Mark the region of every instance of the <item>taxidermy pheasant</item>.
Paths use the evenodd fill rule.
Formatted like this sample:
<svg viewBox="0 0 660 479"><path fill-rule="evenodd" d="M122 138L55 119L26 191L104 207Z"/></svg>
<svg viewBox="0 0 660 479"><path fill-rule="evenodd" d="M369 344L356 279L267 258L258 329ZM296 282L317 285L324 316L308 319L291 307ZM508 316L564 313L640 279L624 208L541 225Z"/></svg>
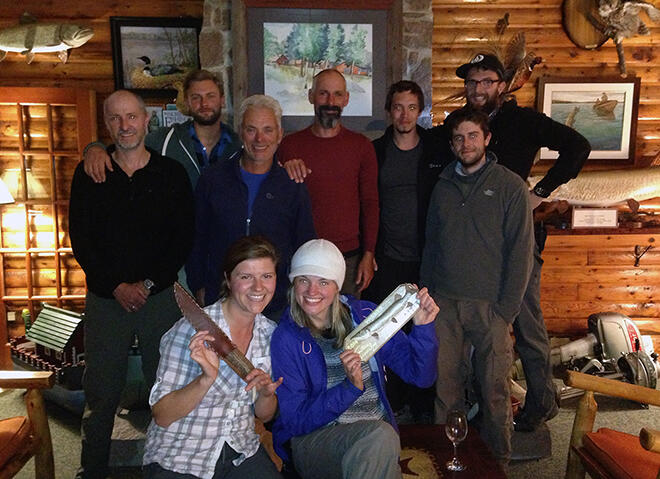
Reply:
<svg viewBox="0 0 660 479"><path fill-rule="evenodd" d="M501 60L504 67L504 80L506 84L504 95L508 95L520 89L529 79L535 66L543 61L541 57L536 56L533 52L526 52L526 38L524 32L519 32L510 39L503 51L500 45L491 41L489 47L483 47L478 51L473 52L472 58L477 53L490 53L495 55ZM508 13L497 22L496 31L499 37L508 24ZM464 89L447 97L443 101L453 101L465 99L465 90Z"/></svg>
<svg viewBox="0 0 660 479"><path fill-rule="evenodd" d="M630 38L637 35L649 35L649 29L638 16L643 9L654 23L660 22L660 10L651 4L641 0L599 0L598 5L598 18L590 14L588 18L595 28L614 41L617 51L619 67L621 75L625 77L627 74L623 46L622 42L624 38Z"/></svg>
<svg viewBox="0 0 660 479"><path fill-rule="evenodd" d="M542 62L542 58L537 56L532 52L526 53L526 40L524 32L520 32L511 39L506 47L504 60L503 64L505 69L504 75L504 79L507 85L505 90L505 94L509 94L520 89L530 78L534 67L538 64Z"/></svg>

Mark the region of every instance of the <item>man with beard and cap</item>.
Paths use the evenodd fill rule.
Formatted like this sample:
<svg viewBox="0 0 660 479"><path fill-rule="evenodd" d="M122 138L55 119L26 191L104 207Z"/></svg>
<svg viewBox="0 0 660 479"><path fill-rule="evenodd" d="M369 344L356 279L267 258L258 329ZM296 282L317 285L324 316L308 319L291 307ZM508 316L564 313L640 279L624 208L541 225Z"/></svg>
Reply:
<svg viewBox="0 0 660 479"><path fill-rule="evenodd" d="M465 80L467 107L480 110L488 114L491 139L487 149L497 157L497 162L527 180L539 149L545 147L558 152L558 157L542 179L529 191L531 208L534 209L559 186L576 177L591 152L590 144L580 133L532 109L519 107L514 99L507 99L503 65L495 55L481 53L455 71L457 76ZM536 243L532 274L523 301L519 315L513 325L516 349L521 359L528 387L523 410L515 417L515 430L520 431L534 431L545 421L558 413L557 393L552 378L549 342L540 304L540 282L542 259L540 254L545 242L546 232L542 223L536 223L535 228ZM451 134L446 127L441 126L433 130L448 142ZM455 112L447 118L447 123Z"/></svg>
<svg viewBox="0 0 660 479"><path fill-rule="evenodd" d="M184 95L186 104L193 119L170 127L162 127L146 136L145 145L168 157L175 159L184 166L194 188L202 171L211 164L228 159L241 150L241 143L235 132L227 125L220 121L222 109L225 105L224 91L221 81L211 72L204 70L196 70L189 73L184 80ZM108 154L112 152L114 147L110 146L107 153L103 143L92 143L86 147L84 155L85 172L97 182L104 182L107 170L112 171L112 166Z"/></svg>
<svg viewBox="0 0 660 479"><path fill-rule="evenodd" d="M485 149L492 139L488 127L488 116L482 111L464 108L452 115L445 124L451 132L451 145L457 159L443 170L433 191L428 211L425 244L420 272L421 284L427 286L439 309L435 324L438 347L435 416L436 423L444 423L448 412L453 409L466 410L464 391L471 366L467 351L474 349L473 368L480 394L480 410L482 414L480 433L500 464L505 467L510 459L512 420L508 376L512 361L512 343L508 328L518 314L532 268L533 234L532 218L526 184L514 173L497 162L495 156Z"/></svg>
<svg viewBox="0 0 660 479"><path fill-rule="evenodd" d="M82 420L82 446L80 478L106 478L111 437L115 415L126 380L129 351L137 334L142 354L142 367L147 391L154 381L159 360L159 338L182 316L173 296L173 284L191 249L194 214L192 190L184 169L179 163L144 146L149 117L142 99L129 91L121 90L110 95L104 103L103 111L106 126L116 146L112 154L112 170L107 173L105 183L96 183L84 172L82 162L76 169L72 183L69 213L70 236L74 256L85 272L88 289L85 304L84 338L85 352L85 370L83 381L86 405Z"/></svg>
<svg viewBox="0 0 660 479"><path fill-rule="evenodd" d="M326 69L317 74L308 93L308 101L314 105L315 119L310 127L285 137L280 146L278 159L284 165L293 180L306 182L310 195L315 228L318 236L330 240L340 249L346 260L346 279L341 292L358 296L367 287L373 278L375 266L374 255L378 230L377 162L373 146L365 136L345 128L341 123L341 115L349 100L345 77L335 69Z"/></svg>
<svg viewBox="0 0 660 479"><path fill-rule="evenodd" d="M373 141L378 163L378 185L380 214L379 231L375 254L378 267L371 284L363 293L363 298L378 303L382 302L401 282L419 284L419 270L424 242L424 232L428 205L433 188L442 169L452 159L451 155L443 155L434 135L416 123L424 107L424 95L418 84L412 81L402 80L391 85L385 100L385 108L392 122L381 137ZM400 380L395 373L388 371L387 392L394 410L403 415L409 407L415 422L430 422L432 418L434 389L430 388L422 390Z"/></svg>

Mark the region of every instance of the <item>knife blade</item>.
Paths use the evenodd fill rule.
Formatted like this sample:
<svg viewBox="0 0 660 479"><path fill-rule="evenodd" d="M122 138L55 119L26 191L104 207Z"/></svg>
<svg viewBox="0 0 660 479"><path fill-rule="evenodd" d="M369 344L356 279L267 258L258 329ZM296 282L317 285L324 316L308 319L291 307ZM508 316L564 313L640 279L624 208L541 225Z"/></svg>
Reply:
<svg viewBox="0 0 660 479"><path fill-rule="evenodd" d="M246 376L254 367L250 360L241 352L225 333L209 316L199 305L186 289L177 282L174 282L174 293L176 301L184 316L190 323L196 331L207 331L215 340L208 342L208 347L217 353L219 357L223 360L244 380Z"/></svg>

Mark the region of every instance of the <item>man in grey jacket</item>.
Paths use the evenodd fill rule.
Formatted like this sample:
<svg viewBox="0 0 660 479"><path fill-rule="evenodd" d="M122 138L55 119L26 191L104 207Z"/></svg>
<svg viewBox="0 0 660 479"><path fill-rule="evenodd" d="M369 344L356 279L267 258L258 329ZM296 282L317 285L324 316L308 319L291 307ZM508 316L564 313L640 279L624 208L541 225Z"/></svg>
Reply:
<svg viewBox="0 0 660 479"><path fill-rule="evenodd" d="M533 227L527 187L519 176L497 163L493 155L485 152L491 137L486 114L472 109L462 109L452 115L450 125L452 149L458 159L444 169L434 189L427 216L426 239L421 268L421 284L427 286L440 309L435 323L439 346L435 409L435 423L444 423L448 412L453 409L465 409L464 393L471 368L468 353L470 346L474 347L474 369L480 395L480 410L484 416L480 433L500 463L506 465L510 459L512 420L509 389L507 376L512 362L512 343L509 333L509 327L518 314L532 267Z"/></svg>
<svg viewBox="0 0 660 479"><path fill-rule="evenodd" d="M195 70L188 74L184 81L184 96L189 112L193 119L170 127L162 127L146 136L145 145L162 155L174 159L183 165L194 189L202 170L211 164L228 159L241 150L242 145L236 133L227 125L220 121L222 109L225 105L224 91L221 81L211 72L204 70ZM113 146L108 147L108 153L102 143L93 143L87 146L84 156L85 171L96 183L105 181L106 169L113 171L109 155L113 150Z"/></svg>

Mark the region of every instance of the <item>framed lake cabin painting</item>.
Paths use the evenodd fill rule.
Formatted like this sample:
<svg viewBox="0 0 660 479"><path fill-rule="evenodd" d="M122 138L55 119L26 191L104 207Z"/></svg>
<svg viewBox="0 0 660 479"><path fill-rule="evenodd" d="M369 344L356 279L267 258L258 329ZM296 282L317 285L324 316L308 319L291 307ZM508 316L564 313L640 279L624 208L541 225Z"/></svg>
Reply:
<svg viewBox="0 0 660 479"><path fill-rule="evenodd" d="M294 131L302 129L309 125L315 112L307 97L315 75L325 69L335 69L343 74L346 81L350 101L342 113L342 124L358 131L383 130L387 125L383 104L387 91L386 75L387 55L387 10L374 10L269 8L247 8L247 25L248 94L264 93L278 99L283 109L283 125L286 131Z"/></svg>

